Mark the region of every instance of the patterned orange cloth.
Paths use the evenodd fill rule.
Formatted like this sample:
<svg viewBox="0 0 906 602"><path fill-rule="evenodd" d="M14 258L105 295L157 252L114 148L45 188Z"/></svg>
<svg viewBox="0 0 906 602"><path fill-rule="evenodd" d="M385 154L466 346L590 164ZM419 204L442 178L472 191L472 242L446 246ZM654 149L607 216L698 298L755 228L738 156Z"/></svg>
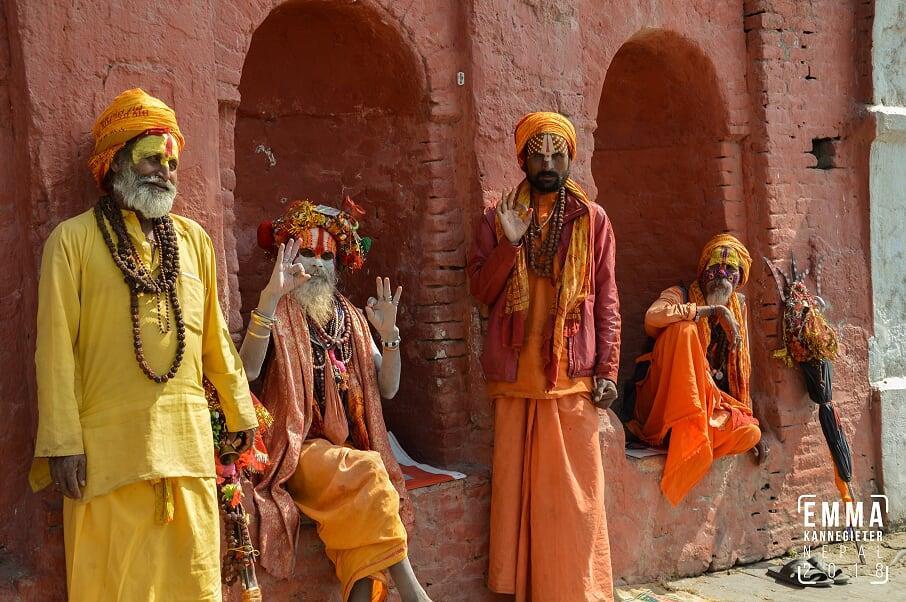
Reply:
<svg viewBox="0 0 906 602"><path fill-rule="evenodd" d="M175 112L161 100L149 95L139 87L121 92L98 118L92 129L95 142L95 147L89 159L89 168L98 186L102 186L114 156L129 140L150 131L157 133L171 133L176 140L181 152L185 144L185 140L177 124Z"/></svg>

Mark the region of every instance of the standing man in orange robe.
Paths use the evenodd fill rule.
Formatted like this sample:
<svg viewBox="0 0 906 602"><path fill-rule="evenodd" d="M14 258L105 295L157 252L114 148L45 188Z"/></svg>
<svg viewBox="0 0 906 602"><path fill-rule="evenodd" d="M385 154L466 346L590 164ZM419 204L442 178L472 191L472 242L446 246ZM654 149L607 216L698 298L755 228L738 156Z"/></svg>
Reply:
<svg viewBox="0 0 906 602"><path fill-rule="evenodd" d="M762 438L757 419L753 418L749 391L750 365L745 298L737 290L748 278L751 262L749 253L739 240L727 233L712 238L705 247L699 260L698 277L688 290L678 286L667 288L645 313L645 330L655 341L654 350L636 361L651 361L647 376L637 383L634 417L626 426L631 432L650 445L661 446L669 434L668 454L661 483L662 492L673 505L677 505L708 470L713 460L726 455L743 453L756 447ZM764 456L764 448L759 444L756 454L760 461Z"/></svg>
<svg viewBox="0 0 906 602"><path fill-rule="evenodd" d="M609 544L604 505L604 479L598 430L598 408L606 409L615 400L620 340L620 314L614 268L615 242L609 219L601 207L593 203L568 173L576 154L576 132L570 121L558 113L542 112L527 114L515 127L515 153L526 177L517 187L505 193L496 207L487 208L480 220L467 261L472 294L491 309L481 361L495 407L495 435L492 490L489 586L494 592L514 594L519 601L534 600L600 601L613 599Z"/></svg>

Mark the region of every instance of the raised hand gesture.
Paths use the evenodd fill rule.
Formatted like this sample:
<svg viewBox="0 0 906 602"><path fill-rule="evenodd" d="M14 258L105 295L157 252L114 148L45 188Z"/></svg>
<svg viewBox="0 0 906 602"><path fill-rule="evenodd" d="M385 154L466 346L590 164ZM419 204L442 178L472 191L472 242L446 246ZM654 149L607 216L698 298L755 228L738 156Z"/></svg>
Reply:
<svg viewBox="0 0 906 602"><path fill-rule="evenodd" d="M264 290L270 296L278 299L308 280L312 277L306 273L302 264L295 261L301 243L291 238L286 244L280 244L277 250L275 264L270 278Z"/></svg>
<svg viewBox="0 0 906 602"><path fill-rule="evenodd" d="M377 331L382 340L389 341L396 339L398 332L396 325L397 311L402 289L401 285L396 288L395 294L391 294L391 286L389 278L376 277L376 297L369 298L365 309L367 318Z"/></svg>
<svg viewBox="0 0 906 602"><path fill-rule="evenodd" d="M521 214L516 202L518 187L515 187L503 193L500 201L497 206L496 211L502 229L508 240L514 245L518 245L528 228L532 218L532 209L530 206L526 212Z"/></svg>

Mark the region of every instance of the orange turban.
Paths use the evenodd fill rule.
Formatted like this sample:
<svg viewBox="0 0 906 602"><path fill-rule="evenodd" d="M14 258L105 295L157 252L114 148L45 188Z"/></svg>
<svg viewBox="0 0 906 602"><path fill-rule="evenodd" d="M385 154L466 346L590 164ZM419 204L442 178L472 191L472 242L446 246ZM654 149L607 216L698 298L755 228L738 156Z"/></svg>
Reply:
<svg viewBox="0 0 906 602"><path fill-rule="evenodd" d="M134 88L119 94L98 118L91 130L95 139L95 147L89 159L89 168L98 185L102 186L114 156L128 141L151 130L157 133L170 133L176 139L180 152L186 143L177 123L175 112L161 100L149 95L139 88Z"/></svg>
<svg viewBox="0 0 906 602"><path fill-rule="evenodd" d="M740 280L740 285L745 284L748 278L752 260L750 255L745 246L735 237L729 234L720 234L713 237L705 246L700 257L698 268L699 275L710 265L715 262L713 261L715 253L719 253L724 248L729 249L729 253L725 254L724 262L734 266L739 269L741 273Z"/></svg>
<svg viewBox="0 0 906 602"><path fill-rule="evenodd" d="M570 159L575 158L577 137L574 126L565 116L555 112L534 112L526 115L517 123L514 135L516 155L521 167L524 161L523 151L528 141L536 135L546 133L558 135L567 141Z"/></svg>

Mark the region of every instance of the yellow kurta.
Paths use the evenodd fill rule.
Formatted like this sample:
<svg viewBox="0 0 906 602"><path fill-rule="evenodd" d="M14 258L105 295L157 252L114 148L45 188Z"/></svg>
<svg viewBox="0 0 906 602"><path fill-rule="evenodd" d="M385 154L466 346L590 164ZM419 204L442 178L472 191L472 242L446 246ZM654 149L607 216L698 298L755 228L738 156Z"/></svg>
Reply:
<svg viewBox="0 0 906 602"><path fill-rule="evenodd" d="M180 251L180 275L176 287L186 325L186 349L176 377L164 384L154 383L143 374L134 355L128 289L100 233L92 209L56 226L45 245L40 276L36 359L39 421L31 483L36 490L50 484L46 457L87 454L87 485L83 491L83 502L132 482L167 477L214 477L212 431L201 378L206 375L217 388L229 430L238 431L258 426L246 379L218 302L214 253L211 239L196 222L172 215ZM176 344L175 324L166 335L159 331L156 295L144 295L139 298L144 354L153 370L165 373L173 360ZM155 268L159 258L153 256L134 212L123 211L128 232L144 263Z"/></svg>

